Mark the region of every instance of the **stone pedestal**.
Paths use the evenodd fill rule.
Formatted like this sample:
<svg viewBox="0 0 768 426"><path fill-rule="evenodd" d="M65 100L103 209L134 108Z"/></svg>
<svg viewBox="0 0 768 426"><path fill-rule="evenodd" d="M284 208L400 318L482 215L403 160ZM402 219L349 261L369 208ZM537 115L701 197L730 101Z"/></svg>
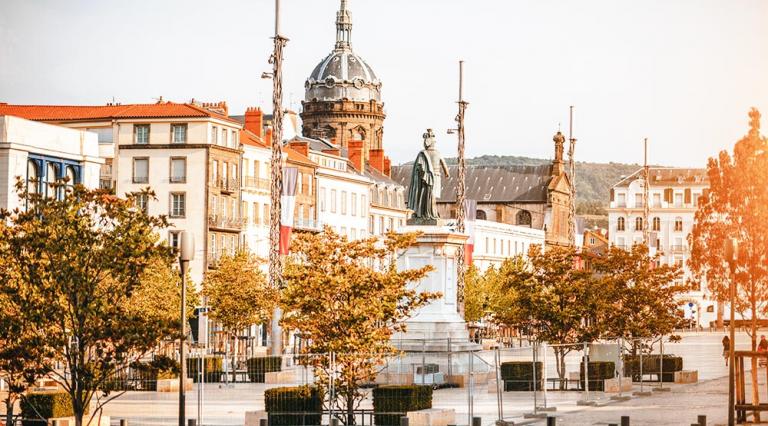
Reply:
<svg viewBox="0 0 768 426"><path fill-rule="evenodd" d="M403 269L415 269L430 265L435 269L416 285L416 290L420 292L440 292L443 296L420 309L407 323L407 332L392 336L395 342L401 341L403 345L409 345L411 341L426 340L430 346L441 345L445 349L449 338L457 343L468 341L469 335L466 323L458 313L457 268L456 260L458 252L464 245L468 237L447 226L439 224L432 226L407 226L404 232L422 232L416 245L408 249L398 260L398 266ZM436 347L422 348L420 341L417 347L402 349L406 350L441 350Z"/></svg>
<svg viewBox="0 0 768 426"><path fill-rule="evenodd" d="M683 384L698 383L698 370L684 370L682 371L678 371L674 373L674 383L679 384Z"/></svg>
<svg viewBox="0 0 768 426"><path fill-rule="evenodd" d="M409 426L446 426L455 424L455 409L426 409L423 410L408 412L407 417L409 421Z"/></svg>

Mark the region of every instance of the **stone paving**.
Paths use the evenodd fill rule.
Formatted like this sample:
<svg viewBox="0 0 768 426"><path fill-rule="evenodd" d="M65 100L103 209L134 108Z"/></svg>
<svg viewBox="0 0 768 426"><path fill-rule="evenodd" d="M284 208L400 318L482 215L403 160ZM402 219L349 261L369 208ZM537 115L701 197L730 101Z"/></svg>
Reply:
<svg viewBox="0 0 768 426"><path fill-rule="evenodd" d="M556 412L550 414L558 417L558 425L603 425L619 422L621 415L630 415L633 425L688 425L695 422L698 414L708 415L710 425L724 422L727 399L727 369L724 364L721 345L722 333L687 334L681 343L665 345L665 352L683 356L685 369L699 370L699 383L691 385L663 384L672 391L655 393L651 396L634 398L624 402L610 401L609 396L601 392L592 392L589 397L603 406L593 407L578 406L576 402L584 398L583 392L546 392L546 405L556 407ZM207 384L204 389L203 420L204 425L243 425L245 411L264 410L263 391L270 386L261 384L236 384L229 387ZM114 423L123 418L127 418L131 426L176 424L177 394L169 394L130 392L108 404L103 413L112 417ZM457 424L468 424L468 397L473 399L474 415L482 417L484 426L493 424L499 417L497 393L489 392L487 385L476 385L470 394L467 388L436 390L432 401L435 408L454 408L457 414ZM533 411L533 392L502 392L503 417L517 423L544 424L545 420L525 420L522 415ZM189 418L197 417L197 384L194 391L187 393L187 414ZM745 333L737 336L738 348L747 348L749 343ZM544 403L544 391L536 394L540 406ZM572 371L575 363L571 360L568 371ZM640 390L640 386L635 384L635 390ZM579 355L574 356L577 364ZM370 407L369 401L363 407Z"/></svg>

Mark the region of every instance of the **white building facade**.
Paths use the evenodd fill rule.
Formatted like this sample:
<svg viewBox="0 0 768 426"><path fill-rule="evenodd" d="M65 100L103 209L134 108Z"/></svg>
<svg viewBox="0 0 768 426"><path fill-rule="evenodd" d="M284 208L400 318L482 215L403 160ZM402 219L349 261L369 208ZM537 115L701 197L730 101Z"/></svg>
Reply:
<svg viewBox="0 0 768 426"><path fill-rule="evenodd" d="M253 135L243 130L240 135L243 149L242 170L242 207L244 227L242 236L244 245L255 255L262 259L268 259L269 251L270 189L270 166L271 152L270 148L263 144Z"/></svg>
<svg viewBox="0 0 768 426"><path fill-rule="evenodd" d="M651 167L649 173L649 187L648 192L649 212L648 216L649 248L651 255L659 254L661 264L681 266L683 273L680 282L688 282L691 274L687 264L690 257L690 247L688 239L693 227L699 198L709 188L705 169L671 168L663 168ZM610 206L608 210L609 220L609 237L611 245L627 249L644 242L644 206L645 202L643 173L642 169L612 186ZM680 306L686 318L690 319L703 326L707 326L716 319L717 303L710 296L705 284L690 291L680 297Z"/></svg>
<svg viewBox="0 0 768 426"><path fill-rule="evenodd" d="M49 184L67 178L69 184L81 184L89 188L99 188L99 170L104 161L99 156L98 136L94 133L31 121L10 115L0 115L0 208L11 210L18 208L25 209L25 201L19 197L16 191L17 178L25 181L29 191L49 193L51 188Z"/></svg>
<svg viewBox="0 0 768 426"><path fill-rule="evenodd" d="M498 268L505 260L519 255L526 259L531 246L536 245L545 248L546 232L540 229L485 220L475 220L474 225L474 248L472 256L473 264L482 272L492 266Z"/></svg>

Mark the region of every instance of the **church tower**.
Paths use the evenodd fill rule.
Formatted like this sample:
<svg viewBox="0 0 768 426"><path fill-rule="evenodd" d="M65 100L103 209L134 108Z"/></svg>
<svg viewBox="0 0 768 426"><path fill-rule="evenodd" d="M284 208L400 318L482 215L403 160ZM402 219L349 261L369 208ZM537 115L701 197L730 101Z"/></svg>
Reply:
<svg viewBox="0 0 768 426"><path fill-rule="evenodd" d="M382 141L383 137L384 106L381 100L381 83L371 67L351 49L352 23L351 14L347 7L347 0L341 0L340 7L336 19L336 44L332 52L315 67L305 84L305 98L302 104L303 135L307 137L327 139L342 148L349 148L349 141L362 141L363 158L373 164L384 158Z"/></svg>

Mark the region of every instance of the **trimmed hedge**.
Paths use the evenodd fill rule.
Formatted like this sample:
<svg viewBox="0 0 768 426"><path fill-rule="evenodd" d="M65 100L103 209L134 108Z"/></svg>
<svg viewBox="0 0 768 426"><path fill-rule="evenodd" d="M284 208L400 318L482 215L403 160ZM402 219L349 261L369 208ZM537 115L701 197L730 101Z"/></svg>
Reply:
<svg viewBox="0 0 768 426"><path fill-rule="evenodd" d="M525 362L505 362L501 364L500 372L504 385L504 391L534 391L533 362L523 361ZM536 390L542 390L544 381L543 372L543 366L542 362L536 362Z"/></svg>
<svg viewBox="0 0 768 426"><path fill-rule="evenodd" d="M42 418L48 419L74 416L74 412L71 399L69 393L62 391L48 391L44 392L30 392L23 398L20 403L22 418L28 420L23 422L24 426L40 424L39 420L34 420ZM88 413L88 406L84 412Z"/></svg>
<svg viewBox="0 0 768 426"><path fill-rule="evenodd" d="M427 385L389 385L387 386L380 386L373 389L373 403L375 422L376 425L386 425L400 426L400 417L404 416L406 412L432 408L432 400L433 390L431 386Z"/></svg>
<svg viewBox="0 0 768 426"><path fill-rule="evenodd" d="M589 391L604 391L604 380L615 378L615 362L588 362L589 376ZM585 389L584 375L584 365L582 361L580 364L580 385L582 389Z"/></svg>
<svg viewBox="0 0 768 426"><path fill-rule="evenodd" d="M664 382L674 382L674 372L683 370L683 358L672 355L664 355L662 362L661 355L643 355L643 375L652 374L657 375L657 381L659 380L658 376L661 371L661 380ZM640 381L640 356L624 356L624 372L625 376L631 376L634 381Z"/></svg>
<svg viewBox="0 0 768 426"><path fill-rule="evenodd" d="M278 356L268 356L266 357L261 357L251 358L246 361L248 375L250 382L259 383L265 383L265 374L269 372L276 372L281 371L282 357Z"/></svg>
<svg viewBox="0 0 768 426"><path fill-rule="evenodd" d="M204 360L203 372L205 382L210 383L217 383L221 381L223 370L223 357L206 357ZM197 383L200 379L199 368L200 358L195 357L186 359L187 369L187 378L193 378L193 382Z"/></svg>
<svg viewBox="0 0 768 426"><path fill-rule="evenodd" d="M269 389L264 392L266 410L268 414L268 424L271 426L285 426L300 425L304 426L315 425L321 425L323 397L319 389L315 387L305 386L299 387L282 387Z"/></svg>

